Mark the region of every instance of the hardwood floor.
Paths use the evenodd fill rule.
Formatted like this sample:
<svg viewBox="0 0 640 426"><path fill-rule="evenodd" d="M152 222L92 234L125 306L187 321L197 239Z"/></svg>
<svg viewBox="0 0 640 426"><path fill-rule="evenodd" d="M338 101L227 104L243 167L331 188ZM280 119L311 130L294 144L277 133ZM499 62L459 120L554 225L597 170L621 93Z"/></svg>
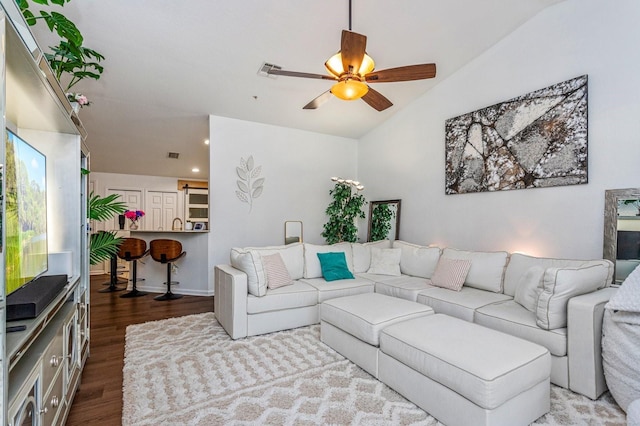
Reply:
<svg viewBox="0 0 640 426"><path fill-rule="evenodd" d="M162 302L153 300L154 294L136 298L125 299L118 297L123 292L105 293L97 293L106 286L101 285L109 278L105 276L92 276L91 281L90 308L90 356L85 366L80 387L75 396L66 426L109 425L120 425L122 412L122 391L125 332L127 325L193 314L213 311L213 297L205 297L185 296L180 299Z"/></svg>

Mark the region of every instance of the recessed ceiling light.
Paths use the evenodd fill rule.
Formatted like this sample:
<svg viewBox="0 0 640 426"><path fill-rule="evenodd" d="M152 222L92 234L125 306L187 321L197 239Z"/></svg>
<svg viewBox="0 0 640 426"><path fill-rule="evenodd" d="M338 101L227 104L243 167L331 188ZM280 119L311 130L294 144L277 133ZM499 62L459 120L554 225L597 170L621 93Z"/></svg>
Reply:
<svg viewBox="0 0 640 426"><path fill-rule="evenodd" d="M205 139L204 142L205 145L209 145L210 142L209 139Z"/></svg>
<svg viewBox="0 0 640 426"><path fill-rule="evenodd" d="M192 167L192 172L196 173L200 171L200 169L196 167L194 167L193 169Z"/></svg>

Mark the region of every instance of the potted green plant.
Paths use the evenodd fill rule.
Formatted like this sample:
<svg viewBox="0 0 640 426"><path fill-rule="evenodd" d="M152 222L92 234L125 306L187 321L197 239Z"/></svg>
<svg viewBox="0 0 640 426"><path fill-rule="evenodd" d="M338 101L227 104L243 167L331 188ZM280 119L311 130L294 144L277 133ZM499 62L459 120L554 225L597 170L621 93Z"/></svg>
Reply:
<svg viewBox="0 0 640 426"><path fill-rule="evenodd" d="M357 218L365 218L363 207L366 202L364 196L358 192L365 188L357 182L336 178L332 178L336 183L334 188L329 192L333 199L325 211L329 218L328 222L324 224L322 235L328 244L332 244L340 242L356 242L358 237L358 229L355 222Z"/></svg>
<svg viewBox="0 0 640 426"><path fill-rule="evenodd" d="M92 192L89 197L88 204L88 215L90 220L102 222L109 220L122 213L126 210L126 205L122 202L118 200L120 194L114 194L104 197L97 196ZM117 253L119 247L122 242L122 238L118 238L115 231L99 231L101 232L92 233L90 237L90 264L94 265L107 260Z"/></svg>
<svg viewBox="0 0 640 426"><path fill-rule="evenodd" d="M29 0L16 0L27 23L31 26L36 25L39 20L43 20L52 32L56 32L61 39L57 46L50 46L51 52L44 54L54 74L65 90L67 92L80 81L86 78L99 79L103 71L103 67L99 63L104 59L103 55L92 49L83 46L84 39L80 31L75 24L62 14L54 11L38 10L38 17L30 9ZM76 102L79 107L91 105L85 96L79 93L66 93L70 102ZM63 6L71 0L51 0L51 5ZM36 4L49 7L49 0L31 0ZM62 80L64 74L71 76L64 86Z"/></svg>

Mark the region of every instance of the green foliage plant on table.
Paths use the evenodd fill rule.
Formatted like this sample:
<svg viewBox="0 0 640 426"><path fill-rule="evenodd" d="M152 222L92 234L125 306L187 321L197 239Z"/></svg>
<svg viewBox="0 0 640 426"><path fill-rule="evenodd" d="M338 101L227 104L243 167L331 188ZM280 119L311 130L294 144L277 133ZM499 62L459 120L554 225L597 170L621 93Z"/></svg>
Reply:
<svg viewBox="0 0 640 426"><path fill-rule="evenodd" d="M109 220L122 213L126 210L126 205L122 202L118 200L120 194L112 194L106 197L100 197L92 192L89 197L88 204L88 216L90 220L101 222ZM115 231L100 231L90 235L90 264L94 265L107 260L117 253L119 247L123 240L117 236Z"/></svg>
<svg viewBox="0 0 640 426"><path fill-rule="evenodd" d="M391 222L395 215L395 213L386 202L382 204L378 204L372 209L371 226L371 230L370 241L378 241L387 239L388 234L392 227Z"/></svg>
<svg viewBox="0 0 640 426"><path fill-rule="evenodd" d="M333 199L327 208L325 212L329 217L328 222L324 224L322 235L328 244L334 244L340 242L356 242L358 237L358 229L356 225L356 219L359 218L365 219L365 215L363 208L366 202L364 196L359 193L364 187L357 182L335 178L332 178L336 183L334 188L329 192Z"/></svg>
<svg viewBox="0 0 640 426"><path fill-rule="evenodd" d="M56 32L61 39L58 45L50 47L52 53L44 53L58 81L62 84L62 78L64 74L70 74L70 79L64 87L65 92L85 78L99 79L103 71L103 67L99 63L104 59L103 55L92 49L83 46L84 40L82 34L75 24L62 14L54 11L39 10L37 17L30 8L29 0L16 0L19 7L28 25L33 26L37 24L38 20L43 20L51 32ZM56 5L62 7L71 0L50 0L51 5ZM49 6L49 0L30 0L34 3L44 6ZM74 93L67 95L71 101L80 94ZM88 101L83 105L89 105Z"/></svg>

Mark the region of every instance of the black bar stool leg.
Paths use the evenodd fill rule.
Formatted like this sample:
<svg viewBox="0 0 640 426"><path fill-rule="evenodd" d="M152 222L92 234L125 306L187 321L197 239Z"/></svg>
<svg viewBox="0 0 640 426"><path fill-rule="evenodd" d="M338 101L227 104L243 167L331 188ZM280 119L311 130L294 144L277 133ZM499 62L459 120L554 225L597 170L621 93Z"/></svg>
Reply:
<svg viewBox="0 0 640 426"><path fill-rule="evenodd" d="M121 298L131 298L143 296L147 295L149 293L138 291L136 287L137 277L137 261L133 259L132 264L132 289L130 292L120 295Z"/></svg>
<svg viewBox="0 0 640 426"><path fill-rule="evenodd" d="M105 293L121 291L125 290L127 288L117 287L118 282L117 273L117 258L116 254L111 256L110 263L110 279L109 283L104 283L109 285L109 287L98 291L100 293Z"/></svg>
<svg viewBox="0 0 640 426"><path fill-rule="evenodd" d="M169 300L173 300L178 299L183 297L183 295L171 293L171 268L172 264L171 263L167 263L167 291L165 294L158 296L155 297L154 300L162 301Z"/></svg>

